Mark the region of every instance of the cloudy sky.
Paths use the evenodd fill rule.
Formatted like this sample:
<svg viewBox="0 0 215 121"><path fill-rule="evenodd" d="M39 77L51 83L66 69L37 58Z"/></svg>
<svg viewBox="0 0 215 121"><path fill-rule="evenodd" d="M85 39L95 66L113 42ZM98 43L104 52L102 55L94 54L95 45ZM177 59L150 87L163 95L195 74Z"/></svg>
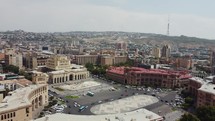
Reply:
<svg viewBox="0 0 215 121"><path fill-rule="evenodd" d="M21 29L26 31L39 32L55 32L78 31L119 31L138 32L151 33L166 34L167 30L168 16L170 16L170 35L181 35L194 36L204 38L215 39L215 0L0 0L0 31Z"/></svg>

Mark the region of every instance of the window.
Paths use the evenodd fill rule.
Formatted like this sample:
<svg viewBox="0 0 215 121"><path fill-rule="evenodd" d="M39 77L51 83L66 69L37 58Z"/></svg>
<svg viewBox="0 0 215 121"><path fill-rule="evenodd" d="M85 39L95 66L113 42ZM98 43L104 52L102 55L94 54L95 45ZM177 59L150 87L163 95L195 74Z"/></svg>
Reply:
<svg viewBox="0 0 215 121"><path fill-rule="evenodd" d="M29 113L29 108L26 108L26 113Z"/></svg>
<svg viewBox="0 0 215 121"><path fill-rule="evenodd" d="M4 118L2 114L1 116L1 120L5 119Z"/></svg>
<svg viewBox="0 0 215 121"><path fill-rule="evenodd" d="M13 114L14 118L15 116L15 111Z"/></svg>

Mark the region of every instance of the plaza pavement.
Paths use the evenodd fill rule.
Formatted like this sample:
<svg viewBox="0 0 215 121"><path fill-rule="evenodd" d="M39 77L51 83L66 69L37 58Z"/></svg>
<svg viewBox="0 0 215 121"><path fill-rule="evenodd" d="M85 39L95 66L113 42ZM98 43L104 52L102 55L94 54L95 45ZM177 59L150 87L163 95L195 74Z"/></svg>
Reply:
<svg viewBox="0 0 215 121"><path fill-rule="evenodd" d="M150 105L159 101L156 97L151 96L147 95L135 95L133 96L132 96L125 98L109 102L97 105L91 108L90 111L94 114L98 115L107 114L114 114L128 112L144 107L148 105Z"/></svg>

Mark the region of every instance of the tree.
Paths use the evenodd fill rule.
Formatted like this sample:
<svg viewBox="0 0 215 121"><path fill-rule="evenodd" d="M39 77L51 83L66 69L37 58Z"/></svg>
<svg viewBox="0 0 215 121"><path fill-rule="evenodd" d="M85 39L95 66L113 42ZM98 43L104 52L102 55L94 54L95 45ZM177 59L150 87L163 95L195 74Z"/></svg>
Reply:
<svg viewBox="0 0 215 121"><path fill-rule="evenodd" d="M90 70L90 72L94 70L94 65L91 63L86 63L85 66L86 67L89 72Z"/></svg>
<svg viewBox="0 0 215 121"><path fill-rule="evenodd" d="M197 109L196 113L198 118L202 121L215 121L215 107L209 106L205 106L201 107L197 108Z"/></svg>
<svg viewBox="0 0 215 121"><path fill-rule="evenodd" d="M182 116L179 121L200 121L196 116L189 113L187 114L182 115Z"/></svg>
<svg viewBox="0 0 215 121"><path fill-rule="evenodd" d="M5 72L12 72L16 74L20 73L19 72L19 67L17 67L13 65L7 65L3 66L4 73Z"/></svg>
<svg viewBox="0 0 215 121"><path fill-rule="evenodd" d="M186 97L185 100L185 102L191 105L192 105L194 101L193 98L189 97Z"/></svg>

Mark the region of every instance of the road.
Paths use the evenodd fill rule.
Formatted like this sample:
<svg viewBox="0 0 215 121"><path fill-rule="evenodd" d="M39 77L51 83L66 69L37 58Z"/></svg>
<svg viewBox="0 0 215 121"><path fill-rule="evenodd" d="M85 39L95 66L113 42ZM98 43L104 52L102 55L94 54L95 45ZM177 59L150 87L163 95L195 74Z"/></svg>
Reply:
<svg viewBox="0 0 215 121"><path fill-rule="evenodd" d="M95 91L95 93L93 89L89 90L93 92L96 94L92 97L88 96L83 96L80 94L81 95L80 98L76 99L69 99L65 98L65 95L57 94L52 92L48 92L54 95L56 97L61 97L66 102L67 106L67 108L65 108L64 113L82 115L92 115L91 111L90 113L90 108L95 105L98 104L98 101L102 101L102 103L113 100L116 100L120 98L124 98L130 96L131 96L137 93L140 94L145 94L149 95L154 94L153 90L147 91L146 90L144 91L142 90L140 91L136 89L130 88L126 88L123 86L118 85L118 90L114 91L110 91L106 89L102 89L107 87L93 87L96 88L100 88L100 91ZM158 95L156 92L155 96L159 98L159 102L153 104L145 107L143 107L149 110L152 110L162 106L162 105L166 105L166 103L174 102L175 96L177 93L173 91L171 92L160 92ZM74 102L77 102L78 104L87 106L89 107L82 112L78 112L79 107L74 107ZM104 85L111 85L113 86L111 83L103 81L97 79L97 81L104 83L106 84ZM163 97L160 95L164 95ZM115 86L117 85L113 85Z"/></svg>

